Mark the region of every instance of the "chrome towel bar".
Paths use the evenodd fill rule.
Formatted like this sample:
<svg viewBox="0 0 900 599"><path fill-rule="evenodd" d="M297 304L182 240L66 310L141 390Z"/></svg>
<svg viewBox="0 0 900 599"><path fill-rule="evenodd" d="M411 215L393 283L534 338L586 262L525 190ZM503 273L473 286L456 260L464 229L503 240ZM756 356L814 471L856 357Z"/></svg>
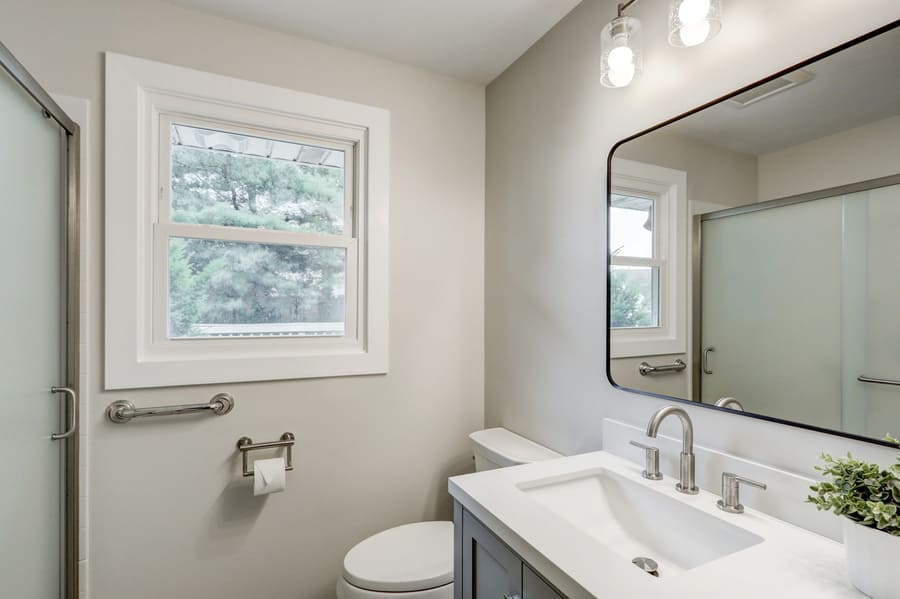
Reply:
<svg viewBox="0 0 900 599"><path fill-rule="evenodd" d="M857 380L861 382L868 383L888 385L895 386L900 386L900 381L896 380L876 378L874 377L869 377L864 375L860 375Z"/></svg>
<svg viewBox="0 0 900 599"><path fill-rule="evenodd" d="M285 432L278 441L254 443L251 438L247 437L240 438L237 443L237 448L242 454L243 477L249 477L254 475L254 470L250 469L249 464L249 452L255 450L283 447L286 447L285 462L285 471L291 471L294 469L292 463L292 450L295 440L295 436L290 432Z"/></svg>
<svg viewBox="0 0 900 599"><path fill-rule="evenodd" d="M130 421L134 418L153 416L161 416L178 415L209 411L215 415L224 415L232 411L235 403L234 398L226 393L218 393L209 402L203 403L143 408L137 408L131 401L119 400L111 403L106 410L107 416L113 423L122 424Z"/></svg>
<svg viewBox="0 0 900 599"><path fill-rule="evenodd" d="M685 362L680 359L676 359L674 363L655 366L651 365L646 362L641 362L638 367L639 372L643 376L659 373L672 372L679 372L685 370L687 366Z"/></svg>

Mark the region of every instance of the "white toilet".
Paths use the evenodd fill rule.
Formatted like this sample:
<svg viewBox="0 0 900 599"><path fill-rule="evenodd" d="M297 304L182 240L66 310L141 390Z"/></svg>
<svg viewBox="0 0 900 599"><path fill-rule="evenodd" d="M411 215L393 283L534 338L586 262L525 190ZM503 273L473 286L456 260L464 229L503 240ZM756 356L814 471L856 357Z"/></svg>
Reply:
<svg viewBox="0 0 900 599"><path fill-rule="evenodd" d="M453 599L453 523L444 521L407 524L383 531L358 543L345 556L342 576L337 583L337 599ZM470 434L473 445L476 472L561 457L558 453L502 428L492 428Z"/></svg>

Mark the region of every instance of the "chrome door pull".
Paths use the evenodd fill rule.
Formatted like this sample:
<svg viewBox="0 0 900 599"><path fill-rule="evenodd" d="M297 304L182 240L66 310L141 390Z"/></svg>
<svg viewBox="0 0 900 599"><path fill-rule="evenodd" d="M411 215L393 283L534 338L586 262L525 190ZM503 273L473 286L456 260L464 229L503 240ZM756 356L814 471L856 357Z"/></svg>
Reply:
<svg viewBox="0 0 900 599"><path fill-rule="evenodd" d="M68 428L64 432L51 434L51 440L61 440L70 437L77 430L77 396L75 391L68 387L51 387L51 393L65 393L70 401L69 412L69 421Z"/></svg>
<svg viewBox="0 0 900 599"><path fill-rule="evenodd" d="M710 375L714 373L709 369L709 353L715 351L715 348L713 346L709 346L703 349L702 358L702 369L703 373Z"/></svg>

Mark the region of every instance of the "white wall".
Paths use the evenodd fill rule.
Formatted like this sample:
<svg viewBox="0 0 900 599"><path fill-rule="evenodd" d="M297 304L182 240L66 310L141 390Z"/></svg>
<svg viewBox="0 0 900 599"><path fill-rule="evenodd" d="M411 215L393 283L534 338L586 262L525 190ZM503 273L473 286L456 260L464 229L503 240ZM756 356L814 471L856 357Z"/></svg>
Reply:
<svg viewBox="0 0 900 599"><path fill-rule="evenodd" d="M895 0L871 0L859 11L847 2L823 3L817 0L730 0L722 33L710 43L690 50L667 47L665 6L652 2L635 4L629 12L644 21L645 73L640 83L623 90L604 89L599 83L600 29L615 13L614 1L586 0L488 88L486 247L486 419L488 425L502 425L567 454L602 447L601 422L606 415L644 426L652 412L666 402L614 390L605 377L605 190L607 153L616 141L900 17L900 7ZM853 452L892 462L895 452L877 446L697 407L691 409L698 442L797 472L812 473L820 450Z"/></svg>
<svg viewBox="0 0 900 599"><path fill-rule="evenodd" d="M91 325L86 334L90 372L90 444L89 582L91 599L228 598L251 597L306 599L331 597L345 550L365 536L395 524L450 515L446 476L472 469L466 434L483 425L483 334L484 88L367 56L239 24L151 0L1 1L0 38L47 89L91 101L91 182L103 181L102 51L109 50L386 108L391 111L390 374L379 376L105 393L98 386L102 380L103 195L96 184L87 200L90 216L87 242ZM288 492L255 499L242 478L234 443L245 434L257 440L274 439L288 429L296 434L295 471L288 474ZM238 403L233 413L221 418L202 417L110 424L102 416L110 401L127 398L142 406L205 401L219 389L233 393Z"/></svg>
<svg viewBox="0 0 900 599"><path fill-rule="evenodd" d="M898 174L900 169L900 116L894 116L808 142L759 156L759 201L765 201Z"/></svg>
<svg viewBox="0 0 900 599"><path fill-rule="evenodd" d="M688 182L687 196L689 201L728 206L738 206L757 202L757 157L709 144L663 130L659 130L624 144L616 152L616 157L645 162L687 172Z"/></svg>

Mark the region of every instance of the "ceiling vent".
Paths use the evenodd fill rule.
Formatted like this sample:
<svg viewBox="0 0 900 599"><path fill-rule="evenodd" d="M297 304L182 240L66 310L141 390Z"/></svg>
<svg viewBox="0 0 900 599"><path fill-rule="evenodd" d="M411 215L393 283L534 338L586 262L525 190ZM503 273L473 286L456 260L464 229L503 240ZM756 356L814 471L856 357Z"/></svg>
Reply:
<svg viewBox="0 0 900 599"><path fill-rule="evenodd" d="M787 74L757 86L752 89L737 95L726 101L737 108L743 108L779 93L789 90L813 79L816 75L809 71L799 70Z"/></svg>

